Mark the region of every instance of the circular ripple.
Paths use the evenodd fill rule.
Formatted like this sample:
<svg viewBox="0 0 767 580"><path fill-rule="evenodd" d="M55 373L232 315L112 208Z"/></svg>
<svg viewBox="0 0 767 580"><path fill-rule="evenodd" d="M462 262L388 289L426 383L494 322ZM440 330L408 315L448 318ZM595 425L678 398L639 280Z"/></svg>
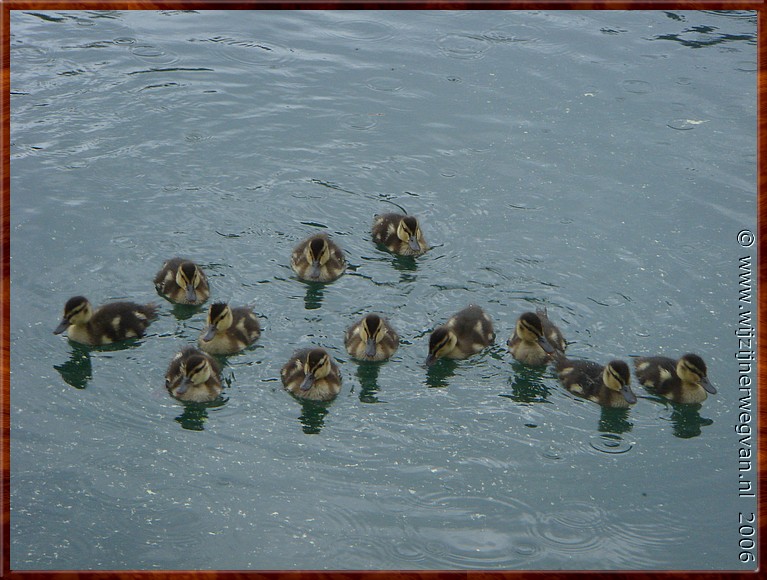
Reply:
<svg viewBox="0 0 767 580"><path fill-rule="evenodd" d="M400 91L402 87L399 79L391 77L374 77L367 80L365 84L370 89L383 92L395 92Z"/></svg>
<svg viewBox="0 0 767 580"><path fill-rule="evenodd" d="M696 120L690 119L675 119L668 122L667 125L668 127L676 130L683 131L691 130L702 124L707 121Z"/></svg>
<svg viewBox="0 0 767 580"><path fill-rule="evenodd" d="M52 62L54 58L51 50L27 45L16 45L11 47L11 51L13 55L15 63L23 63L44 64Z"/></svg>
<svg viewBox="0 0 767 580"><path fill-rule="evenodd" d="M373 128L377 125L377 122L374 115L368 114L350 114L342 117L341 120L342 125L348 128L359 130L369 130Z"/></svg>
<svg viewBox="0 0 767 580"><path fill-rule="evenodd" d="M159 47L151 45L133 45L130 49L131 54L142 61L154 64L170 65L179 61L179 56L171 51L167 51Z"/></svg>
<svg viewBox="0 0 767 580"><path fill-rule="evenodd" d="M628 80L621 84L622 88L626 91L635 94L646 94L652 92L652 86L649 82L638 80Z"/></svg>
<svg viewBox="0 0 767 580"><path fill-rule="evenodd" d="M466 60L478 59L484 57L487 50L491 47L491 43L486 38L454 33L441 36L435 41L440 51L445 55L451 58Z"/></svg>
<svg viewBox="0 0 767 580"><path fill-rule="evenodd" d="M385 40L394 37L395 33L395 29L390 25L371 20L354 20L338 24L328 31L333 36L354 40L377 41Z"/></svg>
<svg viewBox="0 0 767 580"><path fill-rule="evenodd" d="M741 61L735 64L735 70L743 72L757 72L758 68L756 61Z"/></svg>
<svg viewBox="0 0 767 580"><path fill-rule="evenodd" d="M215 43L222 55L227 59L241 63L268 66L282 65L294 59L294 55L292 49L270 41L262 41L250 38L243 38L226 34L208 39L209 42Z"/></svg>
<svg viewBox="0 0 767 580"><path fill-rule="evenodd" d="M589 443L592 448L600 452L610 454L620 454L625 453L631 450L633 446L629 443L623 440L620 436L614 434L607 433L592 437Z"/></svg>

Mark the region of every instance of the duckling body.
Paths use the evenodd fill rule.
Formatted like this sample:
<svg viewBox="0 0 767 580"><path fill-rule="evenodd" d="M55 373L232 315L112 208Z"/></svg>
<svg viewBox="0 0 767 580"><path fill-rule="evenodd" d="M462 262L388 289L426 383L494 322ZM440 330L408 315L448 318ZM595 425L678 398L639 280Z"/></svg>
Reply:
<svg viewBox="0 0 767 580"><path fill-rule="evenodd" d="M435 329L430 336L429 345L429 353L425 362L427 366L431 365L439 358L463 359L479 352L494 342L495 336L492 321L488 315L478 306L470 305L454 315L443 325Z"/></svg>
<svg viewBox="0 0 767 580"><path fill-rule="evenodd" d="M388 250L397 254L408 256L414 256L422 254L428 250L429 246L425 240L418 221L416 217L397 213L388 213L375 216L372 231L373 242L385 246Z"/></svg>
<svg viewBox="0 0 767 580"><path fill-rule="evenodd" d="M362 360L379 361L387 359L396 351L399 345L399 336L386 319L376 314L368 314L347 329L345 335L345 347L350 356Z"/></svg>
<svg viewBox="0 0 767 580"><path fill-rule="evenodd" d="M325 234L319 234L310 237L303 241L294 248L291 257L291 267L302 280L317 282L329 282L335 280L345 272L346 262L343 252L340 247L336 244Z"/></svg>
<svg viewBox="0 0 767 580"><path fill-rule="evenodd" d="M638 381L656 393L672 401L679 403L700 403L707 399L708 393L715 394L717 391L707 378L707 369L705 363L700 356L690 353L677 360L665 357L638 357L634 361Z"/></svg>
<svg viewBox="0 0 767 580"><path fill-rule="evenodd" d="M549 362L555 353L563 354L566 347L566 342L559 328L549 320L546 309L539 309L534 312L525 312L518 318L514 332L507 342L508 349L514 357L521 362L531 365L543 365Z"/></svg>
<svg viewBox="0 0 767 580"><path fill-rule="evenodd" d="M206 328L198 339L198 344L201 349L210 354L224 355L237 353L252 344L260 337L261 331L258 318L250 307L241 307L231 308L227 303L212 303L209 309Z"/></svg>
<svg viewBox="0 0 767 580"><path fill-rule="evenodd" d="M620 360L614 360L603 366L597 363L589 361L567 359L562 356L558 358L556 369L560 380L566 389L577 396L588 399L605 407L626 408L635 403L637 399L630 387L630 373L628 365Z"/></svg>
<svg viewBox="0 0 767 580"><path fill-rule="evenodd" d="M76 296L69 299L65 305L63 317L53 334L60 334L66 330L68 338L75 342L93 346L105 345L129 339L143 336L145 330L157 313L157 306L152 303L142 305L132 302L116 302L105 304L94 310L89 301L84 296Z"/></svg>
<svg viewBox="0 0 767 580"><path fill-rule="evenodd" d="M327 351L321 348L308 348L296 351L281 370L281 378L285 389L297 398L321 401L327 401L336 397L341 389L341 377L339 368Z"/></svg>
<svg viewBox="0 0 767 580"><path fill-rule="evenodd" d="M189 402L209 402L218 398L222 391L220 376L220 367L216 360L209 355L193 347L189 346L177 353L171 361L165 376L165 385L171 396L179 400Z"/></svg>
<svg viewBox="0 0 767 580"><path fill-rule="evenodd" d="M209 299L210 291L206 275L194 262L177 257L166 261L156 275L154 281L155 287L159 293L172 302L180 304L200 305Z"/></svg>

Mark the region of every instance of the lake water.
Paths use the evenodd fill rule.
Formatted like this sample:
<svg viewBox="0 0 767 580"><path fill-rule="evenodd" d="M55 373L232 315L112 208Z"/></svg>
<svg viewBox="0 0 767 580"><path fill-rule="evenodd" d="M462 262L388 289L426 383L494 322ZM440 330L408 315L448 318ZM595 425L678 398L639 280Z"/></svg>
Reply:
<svg viewBox="0 0 767 580"><path fill-rule="evenodd" d="M738 471L738 366L739 260L757 252L738 243L738 231L756 229L756 15L752 12L405 12L195 12L12 12L11 17L11 568L20 569L750 569L737 514L754 512L755 500L738 495L739 483L755 480L755 470ZM565 393L550 370L515 363L504 346L520 313L543 305L563 331L570 356L602 362L636 355L700 353L719 392L700 406L668 405L633 383L639 401L630 411L609 411ZM162 377L173 354L198 338L206 309L174 308L156 294L151 281L164 260L177 254L195 259L208 273L214 299L254 304L265 329L258 345L225 361L225 397L215 405L186 407L166 395ZM98 303L121 299L160 303L160 315L141 341L111 349L86 349L52 334L68 298L79 293ZM471 359L423 369L430 331L472 301L483 306L496 322L497 343ZM278 372L295 348L314 344L328 348L341 365L343 391L331 404L300 404L282 389ZM292 246L314 232L330 232L350 261L346 276L319 289L297 281L288 264ZM343 329L367 310L385 313L403 338L398 354L382 365L356 364L343 350ZM398 259L371 244L372 215L399 208L419 216L432 250L416 260Z"/></svg>

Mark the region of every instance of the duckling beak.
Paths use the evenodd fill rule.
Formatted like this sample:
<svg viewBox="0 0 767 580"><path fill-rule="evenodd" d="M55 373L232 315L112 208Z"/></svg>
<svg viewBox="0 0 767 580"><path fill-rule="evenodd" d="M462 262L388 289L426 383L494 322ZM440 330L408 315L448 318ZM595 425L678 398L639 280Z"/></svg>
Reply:
<svg viewBox="0 0 767 580"><path fill-rule="evenodd" d="M192 284L188 284L186 288L186 298L187 302L191 303L195 303L197 300L196 292L194 287Z"/></svg>
<svg viewBox="0 0 767 580"><path fill-rule="evenodd" d="M430 367L437 361L437 357L435 356L431 353L429 353L424 362L425 367Z"/></svg>
<svg viewBox="0 0 767 580"><path fill-rule="evenodd" d="M212 340L214 337L216 333L217 328L215 324L210 324L207 328L203 336L202 335L202 340L206 342Z"/></svg>
<svg viewBox="0 0 767 580"><path fill-rule="evenodd" d="M176 388L175 393L177 395L181 395L185 393L188 389L191 382L191 381L188 377L184 377L178 387Z"/></svg>
<svg viewBox="0 0 767 580"><path fill-rule="evenodd" d="M623 385L621 389L621 393L629 404L634 404L637 402L637 398L631 389L629 385Z"/></svg>
<svg viewBox="0 0 767 580"><path fill-rule="evenodd" d="M539 344L547 354L554 354L555 350L548 340L543 334L538 339Z"/></svg>
<svg viewBox="0 0 767 580"><path fill-rule="evenodd" d="M415 252L420 252L421 250L420 244L415 236L410 236L408 243L411 250Z"/></svg>
<svg viewBox="0 0 767 580"><path fill-rule="evenodd" d="M314 385L315 381L314 373L308 373L305 377L300 385L300 391L308 391Z"/></svg>
<svg viewBox="0 0 767 580"><path fill-rule="evenodd" d="M59 334L63 333L69 326L69 322L65 317L59 324L53 332L53 334Z"/></svg>
<svg viewBox="0 0 767 580"><path fill-rule="evenodd" d="M320 277L320 265L318 260L313 260L308 274L310 278L317 279Z"/></svg>
<svg viewBox="0 0 767 580"><path fill-rule="evenodd" d="M708 378L704 376L704 377L701 378L701 385L705 390L706 391L711 394L716 394L717 390L711 383L708 379Z"/></svg>
<svg viewBox="0 0 767 580"><path fill-rule="evenodd" d="M376 353L376 341L372 338L368 338L366 342L365 356L370 357L375 357Z"/></svg>

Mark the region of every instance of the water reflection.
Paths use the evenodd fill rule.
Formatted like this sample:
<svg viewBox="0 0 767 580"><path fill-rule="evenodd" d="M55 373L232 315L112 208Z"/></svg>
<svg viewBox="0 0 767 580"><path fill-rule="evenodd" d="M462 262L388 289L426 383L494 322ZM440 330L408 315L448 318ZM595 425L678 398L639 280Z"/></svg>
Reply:
<svg viewBox="0 0 767 580"><path fill-rule="evenodd" d="M204 305L177 304L173 304L172 312L177 320L186 320L190 318L203 310Z"/></svg>
<svg viewBox="0 0 767 580"><path fill-rule="evenodd" d="M508 398L516 402L523 403L547 403L550 390L543 381L545 369L540 367L533 367L516 362L512 363L513 374L508 380L511 390L511 394L501 394L501 396Z"/></svg>
<svg viewBox="0 0 767 580"><path fill-rule="evenodd" d="M69 360L59 365L54 365L54 369L59 373L64 381L71 386L78 389L83 389L87 387L88 383L92 378L92 365L89 347L75 343L71 343L72 347Z"/></svg>
<svg viewBox="0 0 767 580"><path fill-rule="evenodd" d="M633 423L628 420L630 408L614 408L602 407L601 414L597 430L603 433L618 434L629 432L633 427Z"/></svg>
<svg viewBox="0 0 767 580"><path fill-rule="evenodd" d="M229 398L221 397L214 401L206 403L198 403L194 402L186 403L184 405L182 414L173 419L180 424L183 429L194 431L204 431L204 424L208 418L208 409L223 406Z"/></svg>
<svg viewBox="0 0 767 580"><path fill-rule="evenodd" d="M391 262L394 269L400 273L400 282L413 282L417 279L415 273L418 266L416 258L413 256L394 255ZM386 250L385 246L379 246L379 248Z"/></svg>
<svg viewBox="0 0 767 580"><path fill-rule="evenodd" d="M332 402L314 401L305 400L301 402L302 406L302 412L299 418L304 434L319 434L324 426L324 421L325 417L329 412L329 407Z"/></svg>
<svg viewBox="0 0 767 580"><path fill-rule="evenodd" d="M360 402L367 403L376 403L383 402L378 399L377 394L380 388L377 382L380 369L383 363L379 362L362 361L358 363L356 374L361 386L359 397Z"/></svg>
<svg viewBox="0 0 767 580"><path fill-rule="evenodd" d="M672 411L670 419L673 426L673 433L675 437L686 439L699 436L702 432L701 427L705 426L709 426L713 424L713 419L704 418L700 416L701 404L685 404L671 403Z"/></svg>
<svg viewBox="0 0 767 580"><path fill-rule="evenodd" d="M449 386L448 379L454 375L458 365L457 361L453 359L441 358L428 368L426 379L427 384L430 388L445 387Z"/></svg>
<svg viewBox="0 0 767 580"><path fill-rule="evenodd" d="M306 286L306 292L304 300L306 310L315 310L321 308L322 302L324 295L324 284L319 282L303 282Z"/></svg>

